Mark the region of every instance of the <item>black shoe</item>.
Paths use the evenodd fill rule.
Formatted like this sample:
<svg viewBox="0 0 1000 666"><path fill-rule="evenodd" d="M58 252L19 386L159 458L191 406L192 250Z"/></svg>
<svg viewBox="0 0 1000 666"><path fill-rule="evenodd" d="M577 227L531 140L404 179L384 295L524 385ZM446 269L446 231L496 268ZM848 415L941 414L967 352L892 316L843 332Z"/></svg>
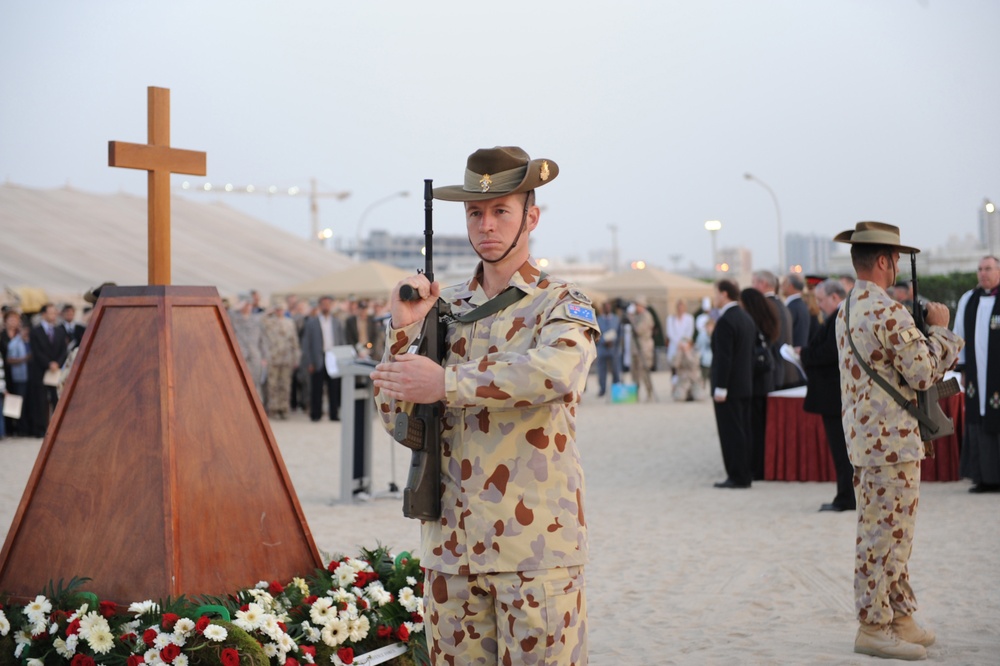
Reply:
<svg viewBox="0 0 1000 666"><path fill-rule="evenodd" d="M740 484L736 483L730 479L728 479L722 482L718 482L714 483L714 488L725 488L742 489L746 489L751 487L751 483L744 484Z"/></svg>
<svg viewBox="0 0 1000 666"><path fill-rule="evenodd" d="M818 511L822 512L829 511L838 512L851 511L856 510L852 507L847 507L843 506L833 503L823 503Z"/></svg>
<svg viewBox="0 0 1000 666"><path fill-rule="evenodd" d="M975 494L1000 492L1000 485L996 484L979 483L969 488L969 492Z"/></svg>

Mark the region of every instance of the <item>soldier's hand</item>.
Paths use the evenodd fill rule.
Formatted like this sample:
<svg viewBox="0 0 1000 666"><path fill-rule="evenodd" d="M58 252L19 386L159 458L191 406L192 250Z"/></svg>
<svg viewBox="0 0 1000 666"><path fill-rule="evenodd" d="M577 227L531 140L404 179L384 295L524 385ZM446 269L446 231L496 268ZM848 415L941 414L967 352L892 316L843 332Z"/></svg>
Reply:
<svg viewBox="0 0 1000 666"><path fill-rule="evenodd" d="M437 363L420 354L397 354L392 361L378 364L370 376L374 384L379 390L392 399L421 404L432 404L445 398L445 369Z"/></svg>
<svg viewBox="0 0 1000 666"><path fill-rule="evenodd" d="M422 321L436 302L440 294L440 286L438 282L431 283L424 274L416 274L401 281L396 285L392 293L390 309L392 324L393 328L402 328L418 321ZM403 285L408 285L420 295L420 300L405 301L400 298L400 290Z"/></svg>
<svg viewBox="0 0 1000 666"><path fill-rule="evenodd" d="M926 304L927 310L927 314L925 320L929 326L940 326L947 327L950 320L950 314L948 308L943 303L931 302Z"/></svg>

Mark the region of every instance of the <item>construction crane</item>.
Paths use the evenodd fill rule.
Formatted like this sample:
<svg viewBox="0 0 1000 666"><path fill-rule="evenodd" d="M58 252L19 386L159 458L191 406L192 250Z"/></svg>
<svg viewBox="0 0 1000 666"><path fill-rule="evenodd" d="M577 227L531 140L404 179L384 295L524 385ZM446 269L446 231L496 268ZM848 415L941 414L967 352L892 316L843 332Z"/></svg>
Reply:
<svg viewBox="0 0 1000 666"><path fill-rule="evenodd" d="M299 197L304 195L302 188L295 186L284 188L272 185L264 187L252 185L235 185L231 183L220 185L207 182L199 184L184 181L181 185L182 190L193 192L247 194L249 195L284 196ZM304 193L309 197L311 222L310 240L323 245L329 236L329 229L321 232L319 226L319 216L318 199L323 198L333 198L339 200L343 200L350 196L350 191L319 191L316 179L311 177L308 193Z"/></svg>

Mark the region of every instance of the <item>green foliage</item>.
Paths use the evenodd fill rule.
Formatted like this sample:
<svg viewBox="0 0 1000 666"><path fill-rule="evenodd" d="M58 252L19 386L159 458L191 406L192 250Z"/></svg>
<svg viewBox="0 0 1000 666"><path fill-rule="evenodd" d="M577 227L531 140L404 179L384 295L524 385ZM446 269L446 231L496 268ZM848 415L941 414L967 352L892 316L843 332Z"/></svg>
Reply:
<svg viewBox="0 0 1000 666"><path fill-rule="evenodd" d="M948 306L951 314L951 323L953 327L955 313L959 299L964 293L977 285L978 279L975 272L956 272L940 275L920 275L918 265L918 295L923 299L936 302L940 302Z"/></svg>
<svg viewBox="0 0 1000 666"><path fill-rule="evenodd" d="M224 650L230 648L238 650L240 666L268 666L269 660L265 654L261 645L255 638L242 629L231 623L219 620L213 620L213 624L221 626L227 630L228 636L224 641L217 643L209 643L199 649L192 652L190 663L194 666L222 666L221 655Z"/></svg>

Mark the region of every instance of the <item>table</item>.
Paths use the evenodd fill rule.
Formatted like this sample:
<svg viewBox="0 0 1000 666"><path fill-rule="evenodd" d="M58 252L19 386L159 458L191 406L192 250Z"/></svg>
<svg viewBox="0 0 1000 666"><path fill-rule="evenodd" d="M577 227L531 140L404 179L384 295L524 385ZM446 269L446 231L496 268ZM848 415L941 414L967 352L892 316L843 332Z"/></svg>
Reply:
<svg viewBox="0 0 1000 666"><path fill-rule="evenodd" d="M805 387L770 393L767 400L764 471L766 480L805 481L836 481L836 474L821 416L803 411ZM955 422L955 433L950 436L934 440L935 458L924 458L921 464L921 481L955 481L959 479L959 458L964 428L964 394L960 393L942 400L942 410Z"/></svg>

